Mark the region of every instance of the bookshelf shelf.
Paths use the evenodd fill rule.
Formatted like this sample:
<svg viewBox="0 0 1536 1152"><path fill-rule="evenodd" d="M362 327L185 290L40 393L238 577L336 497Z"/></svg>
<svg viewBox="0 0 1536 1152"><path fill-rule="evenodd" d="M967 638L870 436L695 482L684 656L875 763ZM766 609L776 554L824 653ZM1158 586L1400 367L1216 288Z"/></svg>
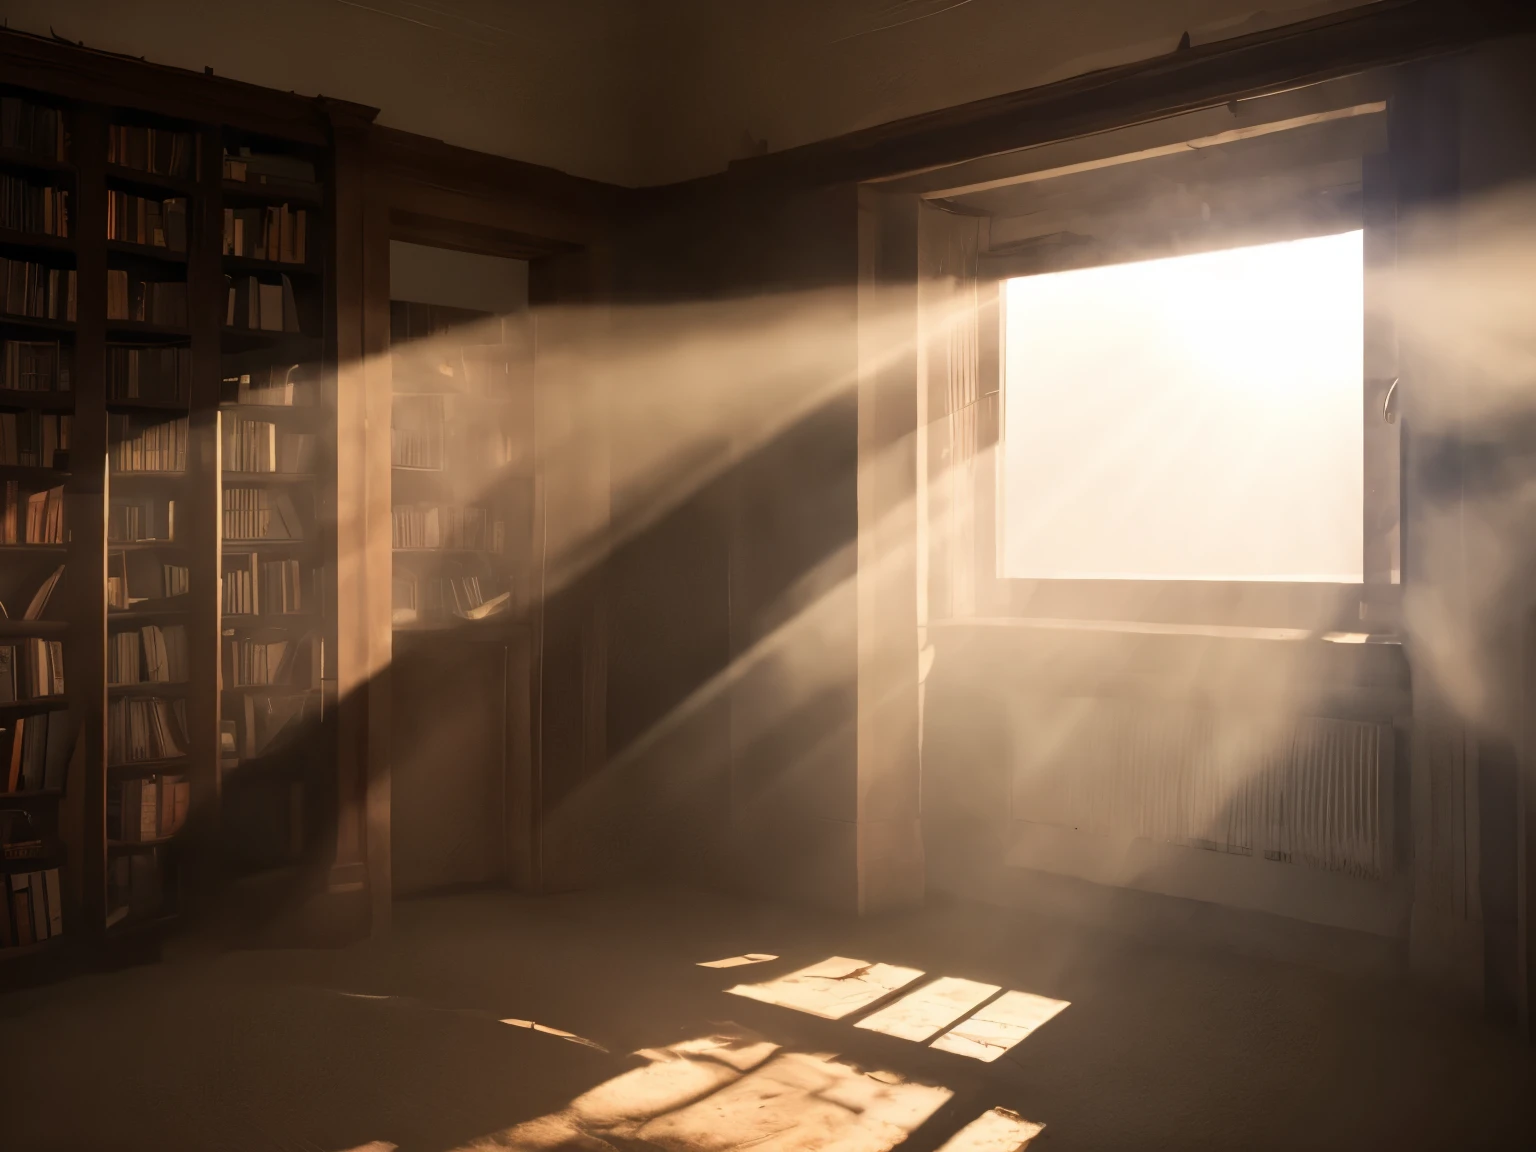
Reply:
<svg viewBox="0 0 1536 1152"><path fill-rule="evenodd" d="M184 251L179 251L164 247L152 245L138 244L115 240L107 240L107 249L110 254L182 265L188 263L188 254Z"/></svg>
<svg viewBox="0 0 1536 1152"><path fill-rule="evenodd" d="M0 468L0 479L13 479L51 486L64 483L70 476L70 471L54 468L23 465L2 464Z"/></svg>
<svg viewBox="0 0 1536 1152"><path fill-rule="evenodd" d="M189 410L188 401L159 401L139 399L122 400L110 398L105 405L110 412L157 412L186 414ZM136 473L118 473L114 475L133 475ZM185 475L181 473L174 473L178 476Z"/></svg>
<svg viewBox="0 0 1536 1152"><path fill-rule="evenodd" d="M107 324L108 337L121 338L127 340L150 340L189 341L192 336L191 329L182 326L160 325L147 322L121 319L108 319Z"/></svg>
<svg viewBox="0 0 1536 1152"><path fill-rule="evenodd" d="M30 249L52 253L74 253L76 244L72 238L52 236L47 234L0 228L0 246Z"/></svg>
<svg viewBox="0 0 1536 1152"><path fill-rule="evenodd" d="M107 849L109 853L128 853L151 852L158 848L163 848L178 842L178 836L169 836L143 841L129 841L107 840Z"/></svg>
<svg viewBox="0 0 1536 1152"><path fill-rule="evenodd" d="M15 149L0 149L0 166L27 169L36 172L58 173L73 177L75 170L74 164Z"/></svg>
<svg viewBox="0 0 1536 1152"><path fill-rule="evenodd" d="M106 164L104 171L106 179L114 185L130 185L136 188L175 193L180 195L189 196L197 193L199 187L195 181L150 172L117 164Z"/></svg>
<svg viewBox="0 0 1536 1152"><path fill-rule="evenodd" d="M321 479L313 473L255 472L249 473L225 471L223 475L226 483L244 486L259 483L276 483L299 484L313 483Z"/></svg>
<svg viewBox="0 0 1536 1152"><path fill-rule="evenodd" d="M18 554L34 554L39 555L62 554L67 553L71 547L67 544L28 544L20 543L8 544L0 544L0 552Z"/></svg>
<svg viewBox="0 0 1536 1152"><path fill-rule="evenodd" d="M106 765L107 771L121 777L131 777L135 775L156 775L176 771L184 771L189 767L190 757L179 757L137 761L127 761Z"/></svg>
<svg viewBox="0 0 1536 1152"><path fill-rule="evenodd" d="M67 635L69 629L68 621L48 620L22 620L0 619L0 638L37 636L42 637Z"/></svg>
<svg viewBox="0 0 1536 1152"><path fill-rule="evenodd" d="M190 608L113 608L106 616L107 624L137 624L143 622L166 621L166 619L176 619L190 613Z"/></svg>
<svg viewBox="0 0 1536 1152"><path fill-rule="evenodd" d="M0 792L0 810L7 805L57 802L62 797L63 793L62 789L40 789L30 791Z"/></svg>
<svg viewBox="0 0 1536 1152"><path fill-rule="evenodd" d="M22 330L51 334L64 333L72 334L76 332L76 322L67 320L56 320L0 311L0 328Z"/></svg>
<svg viewBox="0 0 1536 1152"><path fill-rule="evenodd" d="M47 697L33 698L0 704L0 720L6 720L69 708L68 696L51 696Z"/></svg>
<svg viewBox="0 0 1536 1152"><path fill-rule="evenodd" d="M116 698L132 696L172 696L185 695L189 689L189 684L183 680L179 682L147 682L132 684L108 684L108 698Z"/></svg>
<svg viewBox="0 0 1536 1152"><path fill-rule="evenodd" d="M323 204L323 196L319 190L291 182L275 181L264 183L227 179L222 182L222 192L225 200L231 203L274 205L288 202L306 207L317 207Z"/></svg>
<svg viewBox="0 0 1536 1152"><path fill-rule="evenodd" d="M299 356L318 355L322 341L319 337L300 332L286 332L244 328L224 327L222 331L225 351L232 352L270 351L275 354Z"/></svg>
<svg viewBox="0 0 1536 1152"><path fill-rule="evenodd" d="M66 391L61 392L36 390L0 389L0 408L34 410L63 413L72 411L74 404L73 393Z"/></svg>
<svg viewBox="0 0 1536 1152"><path fill-rule="evenodd" d="M318 276L323 273L323 269L311 262L287 262L259 259L253 257L226 255L223 259L223 265L227 271L251 274L275 274L313 276Z"/></svg>

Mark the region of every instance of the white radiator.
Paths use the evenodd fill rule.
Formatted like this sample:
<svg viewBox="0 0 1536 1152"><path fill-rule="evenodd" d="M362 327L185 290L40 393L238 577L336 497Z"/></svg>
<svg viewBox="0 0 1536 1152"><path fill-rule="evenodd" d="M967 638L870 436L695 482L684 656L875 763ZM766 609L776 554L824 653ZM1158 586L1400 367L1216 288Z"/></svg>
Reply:
<svg viewBox="0 0 1536 1152"><path fill-rule="evenodd" d="M1305 717L1276 722L1224 712L1104 699L1057 699L1017 716L1012 818L1117 838L1141 838L1202 849L1248 855L1370 878L1385 878L1391 870L1393 732L1389 724Z"/></svg>

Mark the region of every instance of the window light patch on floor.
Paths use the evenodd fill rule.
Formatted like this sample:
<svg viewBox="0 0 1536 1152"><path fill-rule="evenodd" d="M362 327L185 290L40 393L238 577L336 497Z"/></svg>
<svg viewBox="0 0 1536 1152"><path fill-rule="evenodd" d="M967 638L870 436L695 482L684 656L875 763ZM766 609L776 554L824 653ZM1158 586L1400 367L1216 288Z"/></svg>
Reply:
<svg viewBox="0 0 1536 1152"><path fill-rule="evenodd" d="M1012 1110L999 1107L987 1111L950 1137L940 1148L938 1152L1017 1152L1025 1147L1044 1129L1044 1125L1028 1121Z"/></svg>
<svg viewBox="0 0 1536 1152"><path fill-rule="evenodd" d="M932 1048L988 1062L996 1060L1066 1008L1071 1003L1016 990L1008 992L967 1018L933 1043Z"/></svg>
<svg viewBox="0 0 1536 1152"><path fill-rule="evenodd" d="M857 1028L875 1031L901 1039L917 1042L927 1040L979 1006L999 991L999 986L952 977L941 977L873 1013L856 1024Z"/></svg>
<svg viewBox="0 0 1536 1152"><path fill-rule="evenodd" d="M761 963L778 959L777 955L760 953L748 953L731 957L724 959L704 962L700 962L697 966L709 968L722 969Z"/></svg>
<svg viewBox="0 0 1536 1152"><path fill-rule="evenodd" d="M922 976L924 972L915 969L842 957L832 957L819 963L764 983L735 986L728 990L732 994L830 1019L840 1019L871 1006Z"/></svg>

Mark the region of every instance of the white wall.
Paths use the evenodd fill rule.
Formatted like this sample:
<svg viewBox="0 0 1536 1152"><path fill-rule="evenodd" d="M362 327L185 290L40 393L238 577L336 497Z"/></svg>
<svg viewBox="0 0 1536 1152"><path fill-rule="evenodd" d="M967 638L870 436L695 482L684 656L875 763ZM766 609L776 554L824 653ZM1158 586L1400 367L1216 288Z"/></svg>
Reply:
<svg viewBox="0 0 1536 1152"><path fill-rule="evenodd" d="M379 106L381 123L585 176L627 184L665 183L715 172L762 140L775 150L1169 51L1187 29L1196 43L1352 6L1360 0L648 0L158 0L0 0L0 13L13 29L60 35L96 47L308 94L319 93Z"/></svg>

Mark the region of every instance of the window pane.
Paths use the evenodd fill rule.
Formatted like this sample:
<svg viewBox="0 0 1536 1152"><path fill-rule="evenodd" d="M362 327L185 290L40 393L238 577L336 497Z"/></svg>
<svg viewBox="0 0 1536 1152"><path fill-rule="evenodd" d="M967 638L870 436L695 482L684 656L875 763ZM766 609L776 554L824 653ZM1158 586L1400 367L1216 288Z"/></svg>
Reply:
<svg viewBox="0 0 1536 1152"><path fill-rule="evenodd" d="M1363 577L1363 234L1354 233L1014 279L1006 282L1002 576L1011 578L1260 580L1359 583Z"/></svg>

